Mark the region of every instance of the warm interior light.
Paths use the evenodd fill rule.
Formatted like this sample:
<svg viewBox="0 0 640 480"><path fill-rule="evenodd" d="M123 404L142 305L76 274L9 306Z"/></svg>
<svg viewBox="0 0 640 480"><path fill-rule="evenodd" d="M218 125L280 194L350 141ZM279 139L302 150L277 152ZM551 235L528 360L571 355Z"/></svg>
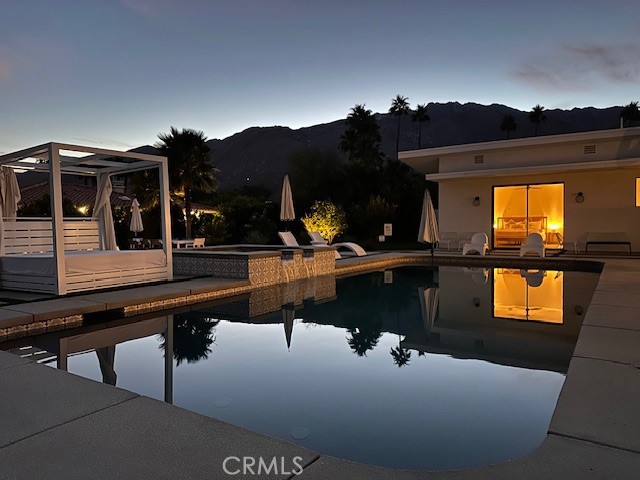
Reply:
<svg viewBox="0 0 640 480"><path fill-rule="evenodd" d="M550 223L548 226L551 231L555 232L559 229L560 225L557 223Z"/></svg>
<svg viewBox="0 0 640 480"><path fill-rule="evenodd" d="M561 274L557 271L502 269L494 269L494 317L534 321L559 324L563 324L563 279Z"/></svg>

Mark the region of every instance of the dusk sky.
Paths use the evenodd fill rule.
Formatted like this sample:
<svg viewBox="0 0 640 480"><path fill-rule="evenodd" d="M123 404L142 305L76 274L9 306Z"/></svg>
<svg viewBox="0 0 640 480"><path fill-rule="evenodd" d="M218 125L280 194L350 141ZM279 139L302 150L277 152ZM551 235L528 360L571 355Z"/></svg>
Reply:
<svg viewBox="0 0 640 480"><path fill-rule="evenodd" d="M640 100L640 0L469 1L287 0L0 0L0 152L8 152L52 140L121 149L152 143L171 126L200 129L210 138L224 138L251 126L282 125L297 128L342 119L357 102L376 112L386 112L395 94L408 96L410 104L451 101L504 104L527 111L538 102L546 108L607 107Z"/></svg>

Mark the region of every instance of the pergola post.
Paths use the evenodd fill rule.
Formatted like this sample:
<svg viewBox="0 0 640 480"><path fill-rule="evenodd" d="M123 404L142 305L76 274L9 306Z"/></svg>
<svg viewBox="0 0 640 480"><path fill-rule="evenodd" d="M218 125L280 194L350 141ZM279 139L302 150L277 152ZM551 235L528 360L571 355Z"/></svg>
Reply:
<svg viewBox="0 0 640 480"><path fill-rule="evenodd" d="M170 200L168 166L168 161L166 157L163 157L159 167L160 198L161 214L161 223L163 247L165 252L167 264L167 280L172 280L173 276L171 223L170 212Z"/></svg>
<svg viewBox="0 0 640 480"><path fill-rule="evenodd" d="M56 295L63 295L67 293L65 262L64 237L64 222L63 218L61 172L60 159L60 153L58 145L51 142L48 146L49 159L51 211L53 251L55 267L54 271L56 290Z"/></svg>

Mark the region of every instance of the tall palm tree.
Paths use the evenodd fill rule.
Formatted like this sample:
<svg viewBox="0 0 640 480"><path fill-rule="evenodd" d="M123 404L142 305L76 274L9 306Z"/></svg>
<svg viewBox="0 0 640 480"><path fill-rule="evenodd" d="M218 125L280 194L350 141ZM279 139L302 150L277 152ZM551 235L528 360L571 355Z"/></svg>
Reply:
<svg viewBox="0 0 640 480"><path fill-rule="evenodd" d="M421 142L422 124L430 122L430 117L427 111L427 104L417 105L415 112L411 116L413 122L419 122L419 128L418 149L422 148L421 147Z"/></svg>
<svg viewBox="0 0 640 480"><path fill-rule="evenodd" d="M535 128L534 132L534 136L537 136L538 128L539 124L546 121L546 116L544 112L544 107L538 104L532 108L531 112L529 112L529 120L533 123Z"/></svg>
<svg viewBox="0 0 640 480"><path fill-rule="evenodd" d="M355 164L360 164L366 167L371 167L380 168L382 165L382 155L380 151L380 144L382 139L377 122L371 110L367 109L364 104L357 104L351 111L347 117L345 123L346 128L344 133L341 135L339 147L341 151L348 155L349 161Z"/></svg>
<svg viewBox="0 0 640 480"><path fill-rule="evenodd" d="M630 126L634 122L640 120L640 109L637 101L635 102L631 102L623 108L620 115L623 128L625 125Z"/></svg>
<svg viewBox="0 0 640 480"><path fill-rule="evenodd" d="M210 150L206 143L207 139L203 132L185 128L181 131L172 126L169 134L161 134L157 137L161 140L155 145L161 153L168 157L169 182L172 195L182 200L185 212L185 234L187 238L192 238L192 225L193 215L191 210L192 198L194 190L205 192L210 192L214 190L217 184L215 177L216 170L210 163L209 154Z"/></svg>
<svg viewBox="0 0 640 480"><path fill-rule="evenodd" d="M515 119L512 115L505 115L502 120L500 126L502 132L506 132L507 134L507 139L511 138L510 137L510 133L511 131L515 131L517 128L517 123Z"/></svg>
<svg viewBox="0 0 640 480"><path fill-rule="evenodd" d="M410 110L410 106L408 102L408 98L398 94L392 101L391 108L390 106L389 113L398 117L397 135L396 144L396 153L400 152L399 151L399 140L400 134L401 120L403 116L407 115Z"/></svg>

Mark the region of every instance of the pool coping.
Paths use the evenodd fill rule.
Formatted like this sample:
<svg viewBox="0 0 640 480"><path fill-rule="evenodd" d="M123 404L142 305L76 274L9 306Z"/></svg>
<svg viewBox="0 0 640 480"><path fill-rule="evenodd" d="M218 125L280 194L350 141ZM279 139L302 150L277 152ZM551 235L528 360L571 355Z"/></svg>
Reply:
<svg viewBox="0 0 640 480"><path fill-rule="evenodd" d="M273 446L285 456L299 448L306 460L300 478L369 478L392 479L441 478L462 479L493 478L636 478L640 467L640 414L636 404L640 394L640 354L637 347L640 342L640 263L634 259L592 259L604 265L590 305L588 309L546 439L538 448L523 457L487 467L448 471L421 471L399 470L360 464L308 451L301 447L257 434L153 400L145 399L148 409L142 409L132 421L141 432L146 430L143 425L157 423L158 410L168 410L181 419L182 429L191 424L195 429L204 428L213 436L219 436L221 429L229 429L226 439L238 457L266 452ZM75 419L57 422L55 418L48 419L55 424L23 438L18 437L9 444L0 448L0 465L7 468L20 458L19 452L24 449L41 454L36 446L54 431L64 433L69 424L82 426L88 435L101 424L104 410L113 409L114 405L94 410ZM182 435L180 444L164 445L166 457L156 457L156 453L146 451L145 455L153 455L153 462L144 461L134 450L120 460L135 472L144 465L149 476L160 478L181 451L189 448L197 439ZM68 403L67 392L61 391L54 395L42 390L39 379L49 367L29 364L33 381L29 392L21 392L5 381L2 386L23 406L33 402L33 392L47 393L47 403ZM395 255L382 254L369 263L349 258L336 266L336 275L346 275L359 271L385 268ZM68 478L82 478L76 464L90 461L91 456L64 457L63 445L46 443L48 456L56 454L67 459L62 467ZM110 425L102 438L109 448L115 448L124 428L130 436L132 425ZM0 351L0 373L26 367L25 362L18 362L14 356ZM95 382L63 372L59 372L81 392L91 390ZM187 285L176 290L160 292L162 302L184 296ZM214 472L221 473L221 459L212 455L209 478L216 478ZM424 257L424 253L402 253L395 256L397 262ZM247 436L264 446L251 450L245 444ZM246 289L246 285L222 284L221 293L235 288ZM126 410L130 399L117 404L117 409ZM84 301L107 305L102 298ZM42 462L41 475L49 471L46 462ZM190 285L188 292L197 291L197 285ZM200 288L206 288L208 281L200 282ZM557 265L555 258L545 264ZM58 312L69 305L58 305ZM199 473L192 467L193 478ZM115 387L104 388L127 392ZM185 475L191 472L186 464ZM86 420L95 418L95 424ZM281 475L272 478L288 478Z"/></svg>

